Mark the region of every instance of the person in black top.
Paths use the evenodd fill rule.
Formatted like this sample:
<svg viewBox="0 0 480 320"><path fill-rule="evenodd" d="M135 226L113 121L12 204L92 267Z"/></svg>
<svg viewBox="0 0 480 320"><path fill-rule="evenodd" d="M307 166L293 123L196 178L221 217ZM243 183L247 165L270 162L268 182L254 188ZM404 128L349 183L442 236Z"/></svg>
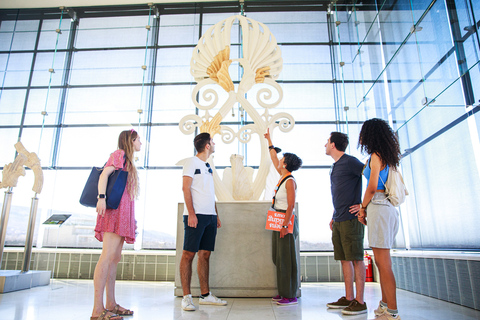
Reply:
<svg viewBox="0 0 480 320"><path fill-rule="evenodd" d="M332 167L330 176L332 197L334 209L333 217L330 223L335 260L341 260L342 269L344 277L346 295L342 297L336 302L328 303L327 307L341 309L343 314L355 315L367 312L367 307L364 301L365 273L365 266L363 260L364 225L359 222L356 215L360 209L362 189L362 176L363 164L356 158L345 153L348 142L348 135L338 132L332 132L326 144L326 154L332 157L335 161ZM356 292L354 293L353 284L354 274L355 276Z"/></svg>

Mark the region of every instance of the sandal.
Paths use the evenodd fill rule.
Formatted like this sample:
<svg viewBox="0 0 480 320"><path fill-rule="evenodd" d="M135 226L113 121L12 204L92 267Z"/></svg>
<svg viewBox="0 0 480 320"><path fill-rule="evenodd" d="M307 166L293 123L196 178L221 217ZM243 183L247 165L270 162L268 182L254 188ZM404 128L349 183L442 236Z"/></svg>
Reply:
<svg viewBox="0 0 480 320"><path fill-rule="evenodd" d="M104 310L100 316L96 317L93 316L89 319L92 320L123 320L123 317L122 317L117 314L106 315L111 311L105 310Z"/></svg>
<svg viewBox="0 0 480 320"><path fill-rule="evenodd" d="M110 310L110 312L123 316L130 316L134 314L134 312L128 309L122 310L119 309L122 308L118 303L114 308L113 310Z"/></svg>

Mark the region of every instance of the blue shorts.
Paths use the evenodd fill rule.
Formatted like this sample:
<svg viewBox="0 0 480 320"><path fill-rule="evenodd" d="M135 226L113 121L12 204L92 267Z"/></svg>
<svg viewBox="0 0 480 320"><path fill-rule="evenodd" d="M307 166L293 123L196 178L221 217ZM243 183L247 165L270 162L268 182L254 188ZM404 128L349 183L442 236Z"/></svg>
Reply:
<svg viewBox="0 0 480 320"><path fill-rule="evenodd" d="M183 250L194 252L198 252L199 250L214 251L215 242L217 230L217 215L210 215L196 214L198 221L197 227L195 228L188 226L188 215L183 215L184 227L184 239Z"/></svg>

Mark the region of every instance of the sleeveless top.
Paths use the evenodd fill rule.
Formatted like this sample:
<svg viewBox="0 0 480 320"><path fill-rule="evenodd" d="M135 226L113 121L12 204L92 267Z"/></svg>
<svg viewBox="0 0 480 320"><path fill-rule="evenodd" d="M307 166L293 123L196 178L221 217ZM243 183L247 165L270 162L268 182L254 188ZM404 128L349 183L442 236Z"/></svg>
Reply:
<svg viewBox="0 0 480 320"><path fill-rule="evenodd" d="M385 190L385 188L384 181L385 183L388 177L389 168L388 164L384 169L380 171L379 176L377 187L376 189L379 190ZM367 163L363 171L363 173L367 180L367 185L368 185L370 178L371 170L370 166L370 162L371 158L369 159L368 159Z"/></svg>
<svg viewBox="0 0 480 320"><path fill-rule="evenodd" d="M275 208L273 209L283 210L287 210L288 207L287 196L286 184L288 180L293 179L295 182L295 180L292 175L291 177L287 178L284 183L282 183L275 196ZM295 196L296 194L297 189L295 187Z"/></svg>

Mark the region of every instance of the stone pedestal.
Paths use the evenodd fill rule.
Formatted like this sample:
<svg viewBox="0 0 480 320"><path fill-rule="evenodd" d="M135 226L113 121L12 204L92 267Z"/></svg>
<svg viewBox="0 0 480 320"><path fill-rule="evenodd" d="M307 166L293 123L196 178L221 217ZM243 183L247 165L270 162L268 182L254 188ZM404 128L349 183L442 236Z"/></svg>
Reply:
<svg viewBox="0 0 480 320"><path fill-rule="evenodd" d="M38 286L49 285L50 281L51 271L34 271L22 272L18 270L0 270L0 293L4 293L26 289L29 289Z"/></svg>
<svg viewBox="0 0 480 320"><path fill-rule="evenodd" d="M272 260L272 231L265 230L266 214L271 204L269 201L248 201L243 202L217 202L217 207L222 225L217 234L215 249L210 258L210 277L209 281L211 292L220 297L271 297L277 295L276 270ZM183 249L184 228L183 219L184 203L179 203L178 208L176 251L175 296L183 296L179 271L179 267ZM191 287L192 295L196 296L200 295L200 291L197 270L197 258L195 257L192 266L192 276ZM299 242L298 238L297 243L297 257L300 265ZM298 203L295 210L298 216ZM297 296L301 296L300 287ZM300 280L300 268L298 276Z"/></svg>

